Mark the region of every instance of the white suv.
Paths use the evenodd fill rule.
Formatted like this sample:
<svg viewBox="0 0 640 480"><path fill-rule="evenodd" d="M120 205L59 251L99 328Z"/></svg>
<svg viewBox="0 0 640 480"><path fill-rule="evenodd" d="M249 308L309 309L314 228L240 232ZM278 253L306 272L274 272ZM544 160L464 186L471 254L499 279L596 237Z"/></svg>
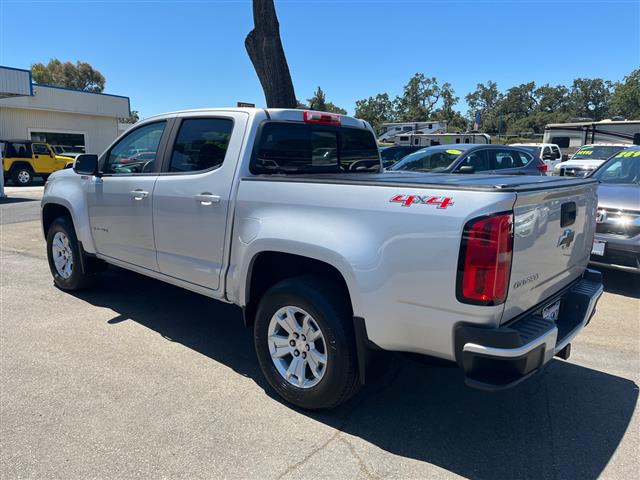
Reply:
<svg viewBox="0 0 640 480"><path fill-rule="evenodd" d="M521 147L529 150L541 159L547 167L546 171L548 175L552 175L557 165L559 165L562 160L562 154L558 145L546 143L517 143L510 145Z"/></svg>

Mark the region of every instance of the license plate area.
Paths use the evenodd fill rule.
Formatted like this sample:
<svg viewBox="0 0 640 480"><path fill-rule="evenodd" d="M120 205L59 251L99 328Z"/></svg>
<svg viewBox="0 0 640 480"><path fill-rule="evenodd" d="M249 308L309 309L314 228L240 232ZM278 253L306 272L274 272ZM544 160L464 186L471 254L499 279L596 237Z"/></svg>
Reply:
<svg viewBox="0 0 640 480"><path fill-rule="evenodd" d="M554 323L558 320L560 309L561 304L561 300L558 300L553 303L543 308L542 313L542 317L546 320Z"/></svg>
<svg viewBox="0 0 640 480"><path fill-rule="evenodd" d="M593 255L604 256L605 252L605 250L606 242L602 241L594 240L591 253Z"/></svg>

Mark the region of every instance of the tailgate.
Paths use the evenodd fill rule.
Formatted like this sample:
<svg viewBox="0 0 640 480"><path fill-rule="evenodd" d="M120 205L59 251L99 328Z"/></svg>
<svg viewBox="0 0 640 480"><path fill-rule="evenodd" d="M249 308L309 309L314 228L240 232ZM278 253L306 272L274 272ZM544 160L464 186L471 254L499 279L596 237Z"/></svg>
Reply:
<svg viewBox="0 0 640 480"><path fill-rule="evenodd" d="M502 319L503 323L536 306L573 281L581 276L588 263L595 231L595 215L597 204L597 183L569 182L561 187L538 190L518 192L514 209L514 239L512 267L509 290Z"/></svg>

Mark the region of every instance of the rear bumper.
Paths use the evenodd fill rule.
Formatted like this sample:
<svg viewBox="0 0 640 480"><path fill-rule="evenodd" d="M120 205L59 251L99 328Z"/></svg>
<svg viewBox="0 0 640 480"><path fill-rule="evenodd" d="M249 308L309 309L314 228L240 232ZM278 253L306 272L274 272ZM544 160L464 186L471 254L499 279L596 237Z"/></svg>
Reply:
<svg viewBox="0 0 640 480"><path fill-rule="evenodd" d="M560 353L587 324L595 312L596 305L603 291L602 278L599 272L588 269L581 279L562 292L543 303L535 310L499 328L490 329L467 325L456 326L455 337L456 360L465 372L465 383L470 386L486 390L498 390L514 386L536 373L556 355ZM558 320L554 322L543 319L541 309L557 301L561 301Z"/></svg>

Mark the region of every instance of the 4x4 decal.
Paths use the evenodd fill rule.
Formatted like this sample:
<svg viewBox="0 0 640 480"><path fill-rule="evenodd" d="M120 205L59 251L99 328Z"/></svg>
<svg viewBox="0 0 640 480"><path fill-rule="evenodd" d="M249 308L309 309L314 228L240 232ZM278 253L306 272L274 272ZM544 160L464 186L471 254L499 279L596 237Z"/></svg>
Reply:
<svg viewBox="0 0 640 480"><path fill-rule="evenodd" d="M390 200L391 203L400 203L404 207L408 207L414 204L436 205L438 209L445 209L455 204L454 203L451 197L430 196L428 195L423 196L419 195L408 195L400 194L393 196Z"/></svg>

